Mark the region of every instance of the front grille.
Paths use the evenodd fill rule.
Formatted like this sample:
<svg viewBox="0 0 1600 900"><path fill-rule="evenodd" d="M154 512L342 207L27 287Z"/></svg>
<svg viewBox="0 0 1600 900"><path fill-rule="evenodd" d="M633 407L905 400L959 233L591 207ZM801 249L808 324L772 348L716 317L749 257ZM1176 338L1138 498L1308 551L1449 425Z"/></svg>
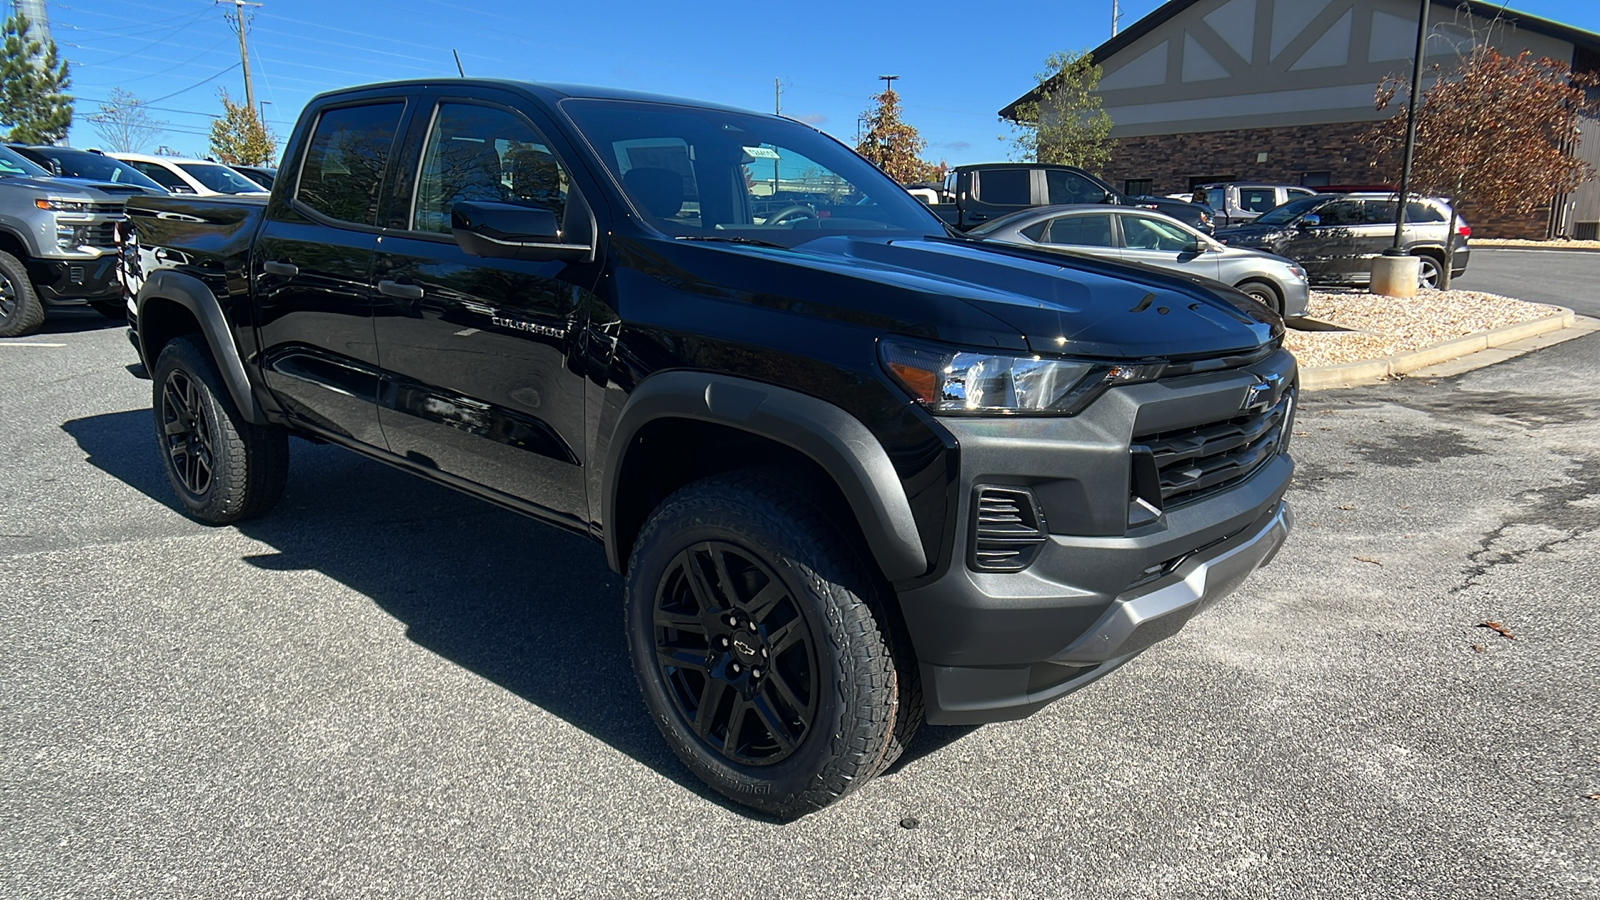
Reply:
<svg viewBox="0 0 1600 900"><path fill-rule="evenodd" d="M119 215L124 214L125 204L118 202L110 203L91 203L87 204L86 212L97 214L106 214Z"/></svg>
<svg viewBox="0 0 1600 900"><path fill-rule="evenodd" d="M117 222L103 222L90 227L88 234L87 246L98 248L113 249L117 248L116 233Z"/></svg>
<svg viewBox="0 0 1600 900"><path fill-rule="evenodd" d="M975 490L972 535L972 548L968 563L973 569L983 571L1019 571L1031 564L1046 539L1043 517L1031 492L1027 489L980 486Z"/></svg>
<svg viewBox="0 0 1600 900"><path fill-rule="evenodd" d="M1239 416L1215 423L1136 437L1135 443L1152 457L1159 485L1161 510L1208 496L1246 479L1278 453L1283 443L1284 429L1293 408L1295 389L1289 389L1272 405L1242 412Z"/></svg>

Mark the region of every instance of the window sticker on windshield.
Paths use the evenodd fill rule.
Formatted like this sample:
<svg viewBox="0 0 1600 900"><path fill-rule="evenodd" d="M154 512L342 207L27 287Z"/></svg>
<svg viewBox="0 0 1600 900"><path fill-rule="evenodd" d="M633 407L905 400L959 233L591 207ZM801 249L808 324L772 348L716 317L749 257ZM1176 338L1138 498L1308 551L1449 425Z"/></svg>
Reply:
<svg viewBox="0 0 1600 900"><path fill-rule="evenodd" d="M747 147L741 147L745 153L755 158L776 159L781 158L775 150L764 147Z"/></svg>

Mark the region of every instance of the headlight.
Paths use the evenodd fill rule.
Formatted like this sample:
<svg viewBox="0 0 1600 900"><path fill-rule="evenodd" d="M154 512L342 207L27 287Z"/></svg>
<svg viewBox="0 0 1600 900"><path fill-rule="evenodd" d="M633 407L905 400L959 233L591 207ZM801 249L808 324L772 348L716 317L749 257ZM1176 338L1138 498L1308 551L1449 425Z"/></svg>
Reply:
<svg viewBox="0 0 1600 900"><path fill-rule="evenodd" d="M40 209L61 212L89 212L91 204L85 201L65 200L58 198L36 198L34 202L36 207Z"/></svg>
<svg viewBox="0 0 1600 900"><path fill-rule="evenodd" d="M1307 278L1307 273L1302 267L1295 263L1290 262L1286 266L1289 271L1297 277L1303 280Z"/></svg>
<svg viewBox="0 0 1600 900"><path fill-rule="evenodd" d="M57 244L60 249L67 250L73 250L83 246L89 244L92 230L91 226L83 225L62 224L58 223L56 227Z"/></svg>
<svg viewBox="0 0 1600 900"><path fill-rule="evenodd" d="M957 349L893 339L879 341L880 359L889 374L931 413L950 415L1073 415L1085 409L1101 392L1115 385L1155 380L1167 363L1160 361L1120 364L1029 355L1018 356Z"/></svg>

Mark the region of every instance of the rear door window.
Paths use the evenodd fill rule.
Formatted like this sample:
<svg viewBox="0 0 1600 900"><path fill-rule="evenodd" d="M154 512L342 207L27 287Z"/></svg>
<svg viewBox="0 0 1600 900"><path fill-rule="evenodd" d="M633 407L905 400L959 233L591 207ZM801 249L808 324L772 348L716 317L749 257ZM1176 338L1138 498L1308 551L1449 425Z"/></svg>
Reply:
<svg viewBox="0 0 1600 900"><path fill-rule="evenodd" d="M1063 216L1051 221L1045 237L1047 243L1082 246L1113 247L1110 213L1097 215Z"/></svg>
<svg viewBox="0 0 1600 900"><path fill-rule="evenodd" d="M1340 200L1327 203L1315 210L1320 219L1320 226L1352 226L1364 224L1365 218L1365 212L1361 201L1353 200Z"/></svg>
<svg viewBox="0 0 1600 900"><path fill-rule="evenodd" d="M404 102L396 100L326 110L320 115L301 169L295 197L298 202L327 217L349 223L371 225L375 224L380 191L393 148L395 135L404 109Z"/></svg>
<svg viewBox="0 0 1600 900"><path fill-rule="evenodd" d="M1025 168L984 170L978 173L977 199L984 203L998 205L1014 205L1023 206L1031 204L1031 171Z"/></svg>
<svg viewBox="0 0 1600 900"><path fill-rule="evenodd" d="M1275 190L1271 188L1239 188L1239 207L1244 210L1258 213L1265 212L1278 205Z"/></svg>

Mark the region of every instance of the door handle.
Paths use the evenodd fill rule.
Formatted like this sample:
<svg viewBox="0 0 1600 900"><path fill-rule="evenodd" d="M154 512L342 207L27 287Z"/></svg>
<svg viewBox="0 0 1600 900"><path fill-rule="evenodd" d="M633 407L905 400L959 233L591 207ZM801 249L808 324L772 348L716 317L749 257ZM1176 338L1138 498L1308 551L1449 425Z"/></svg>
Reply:
<svg viewBox="0 0 1600 900"><path fill-rule="evenodd" d="M297 266L291 263L278 261L267 261L263 263L263 271L267 274L284 277L294 277L299 274L299 270Z"/></svg>
<svg viewBox="0 0 1600 900"><path fill-rule="evenodd" d="M380 280L378 284L378 289L381 294L403 300L416 301L423 299L424 290L421 286L412 284L404 284L390 280Z"/></svg>

